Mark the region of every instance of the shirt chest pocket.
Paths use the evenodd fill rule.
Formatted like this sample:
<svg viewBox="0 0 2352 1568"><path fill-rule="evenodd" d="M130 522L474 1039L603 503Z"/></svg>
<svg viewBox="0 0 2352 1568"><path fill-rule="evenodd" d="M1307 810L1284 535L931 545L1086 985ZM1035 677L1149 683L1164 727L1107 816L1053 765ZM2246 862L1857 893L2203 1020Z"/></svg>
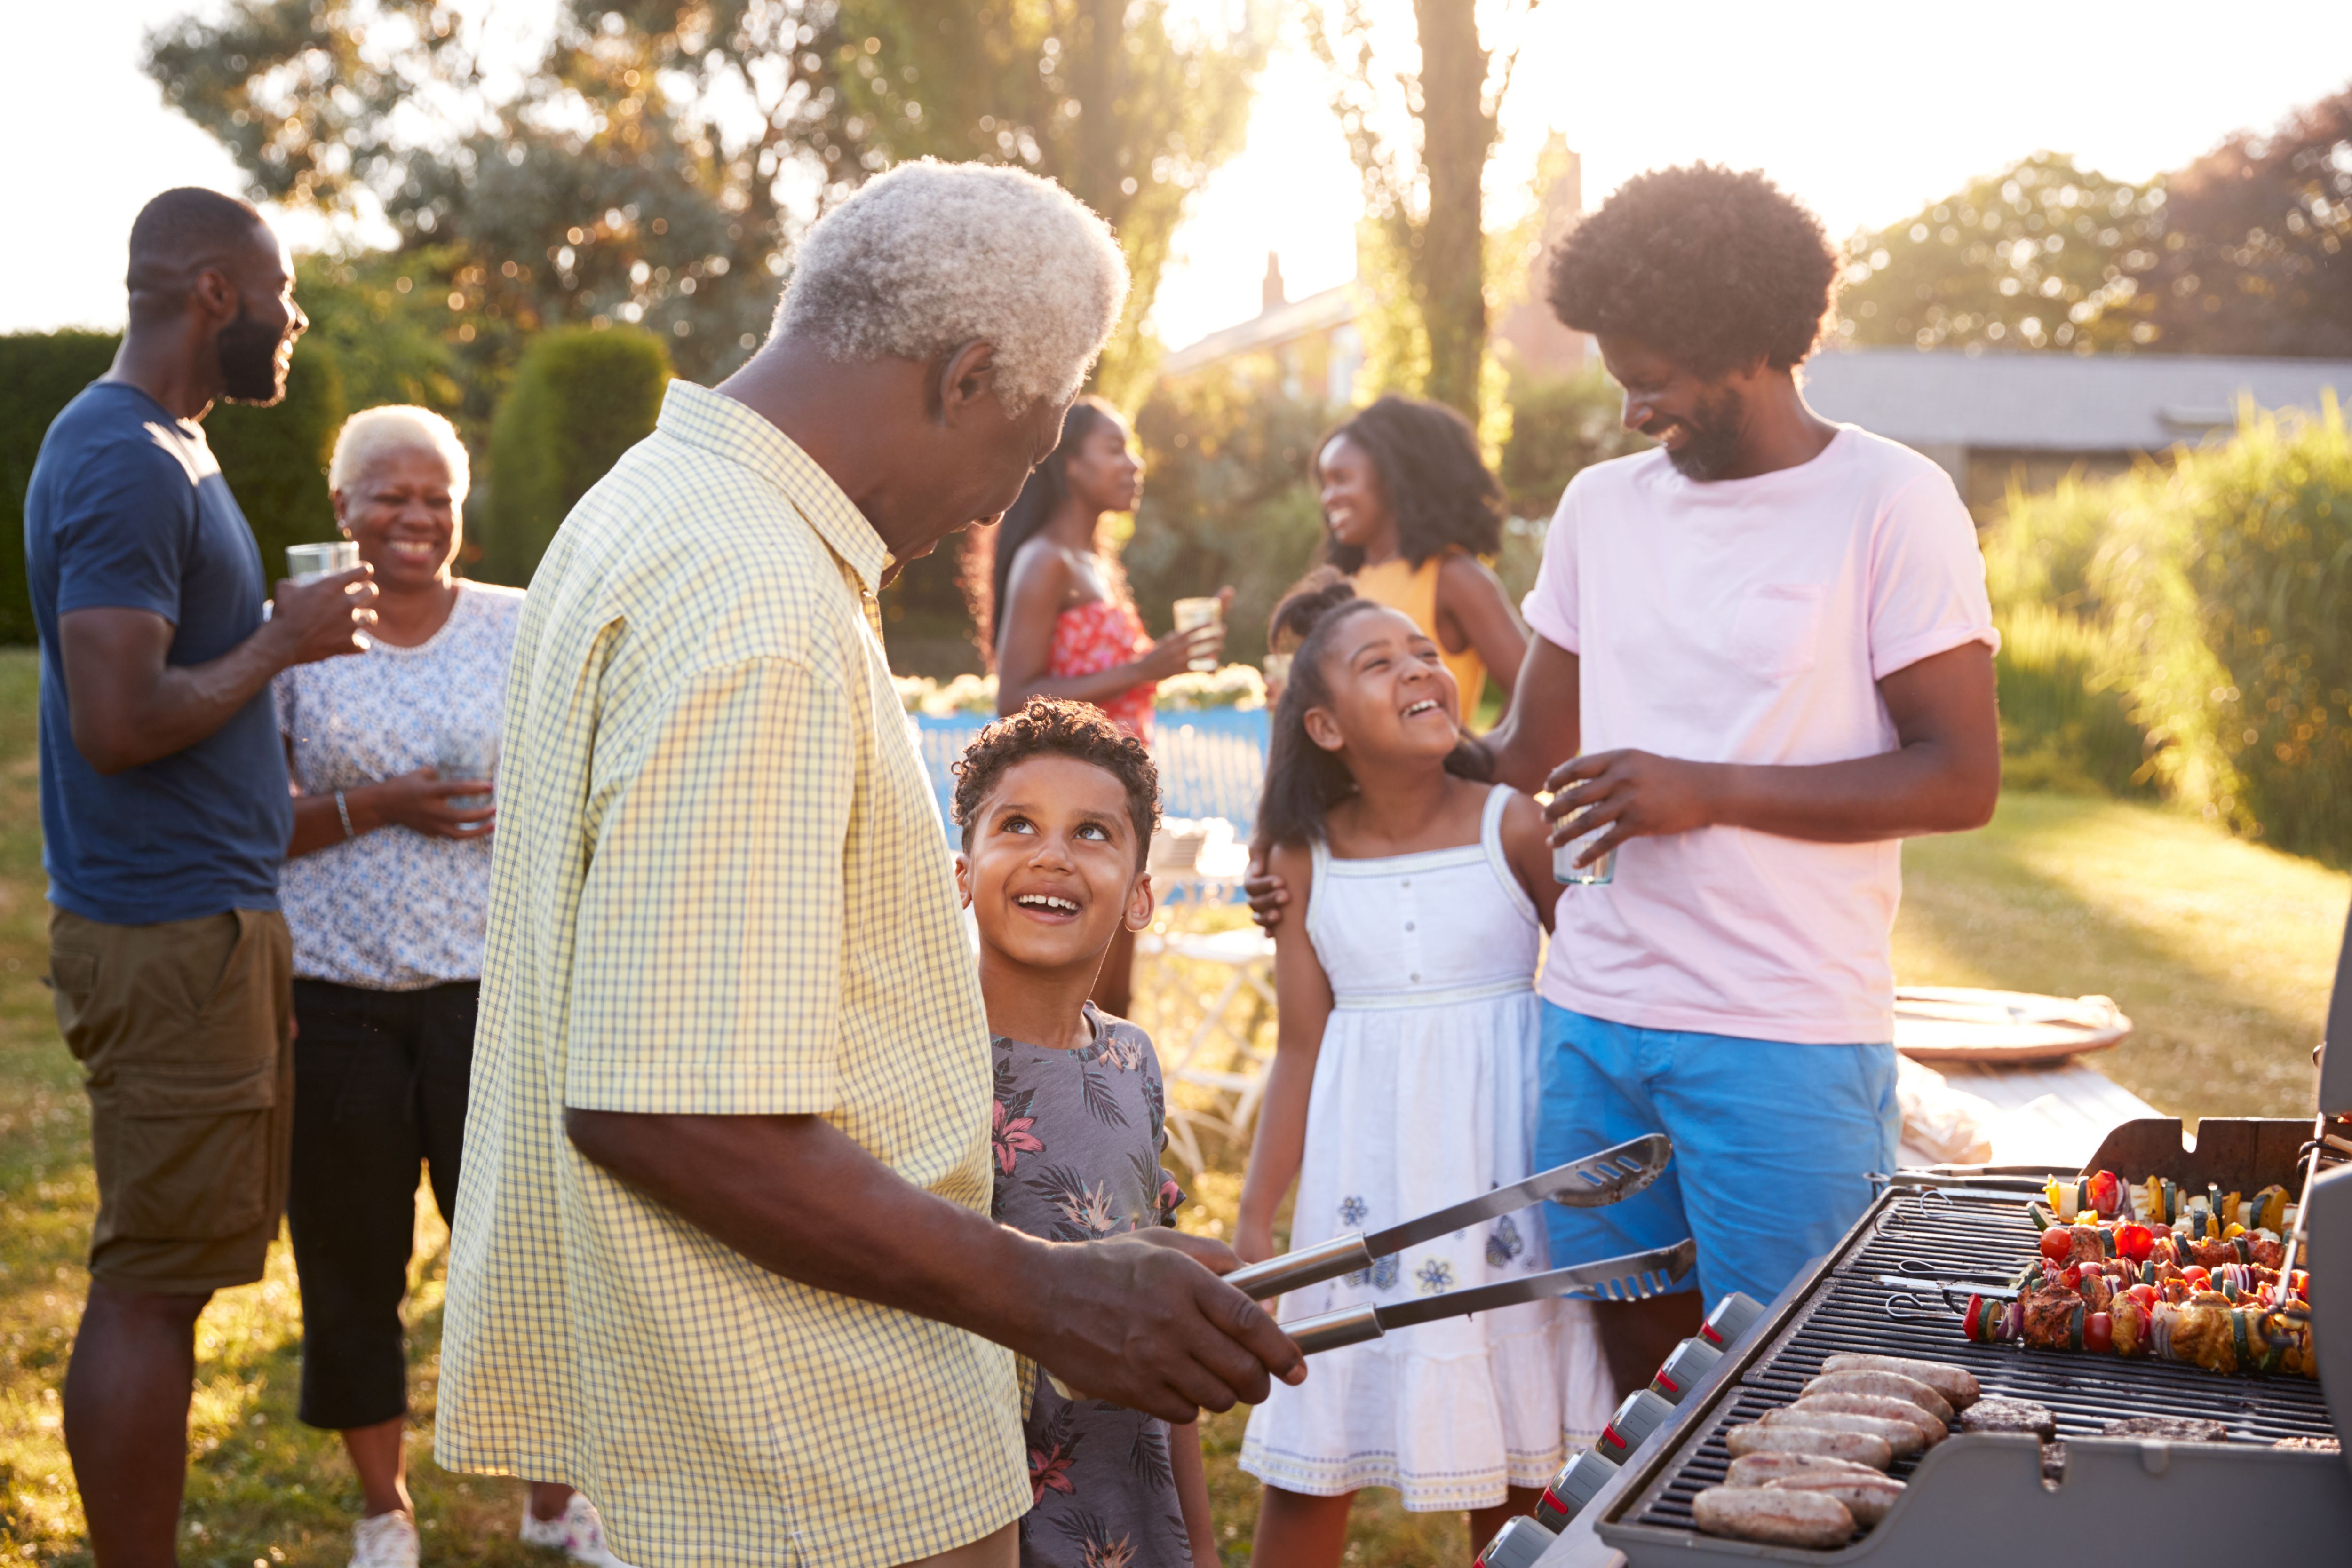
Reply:
<svg viewBox="0 0 2352 1568"><path fill-rule="evenodd" d="M1729 652L1733 660L1741 668L1767 680L1784 681L1810 671L1817 663L1825 590L1811 584L1769 584L1751 591L1735 610L1730 627Z"/></svg>

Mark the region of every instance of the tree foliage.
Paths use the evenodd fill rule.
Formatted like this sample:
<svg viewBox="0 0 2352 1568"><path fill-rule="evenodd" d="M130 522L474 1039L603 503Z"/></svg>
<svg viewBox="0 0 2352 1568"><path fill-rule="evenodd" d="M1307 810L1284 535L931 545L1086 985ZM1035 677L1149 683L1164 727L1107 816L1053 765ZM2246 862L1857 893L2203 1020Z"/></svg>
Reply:
<svg viewBox="0 0 2352 1568"><path fill-rule="evenodd" d="M219 11L193 14L150 35L146 65L171 101L233 151L257 195L384 218L449 308L468 364L502 379L528 334L553 323L639 322L666 336L690 373L708 378L743 355L772 312L794 201L811 212L879 166L835 91L835 64L843 56L835 7L814 0L563 0L542 56L517 78L490 57L483 25L435 0L233 0Z"/></svg>
<svg viewBox="0 0 2352 1568"><path fill-rule="evenodd" d="M1370 337L1395 387L1449 402L1476 421L1488 380L1483 186L1486 165L1499 135L1499 113L1517 59L1517 48L1496 50L1481 34L1475 0L1413 0L1421 58L1418 71L1386 73L1376 63L1372 23L1364 0L1342 0L1336 22L1319 14L1309 20L1308 41L1335 82L1333 105L1363 183L1376 267L1393 270L1405 286L1410 319L1374 326ZM1400 89L1414 127L1413 145L1399 148L1381 128L1392 85Z"/></svg>
<svg viewBox="0 0 2352 1568"><path fill-rule="evenodd" d="M849 52L839 78L859 130L894 161L924 156L1012 164L1055 178L1106 218L1118 233L1134 280L1126 312L1097 371L1097 389L1115 401L1128 402L1151 367L1141 332L1175 229L1190 197L1243 141L1252 86L1270 42L1266 27L1255 21L1232 32L1194 18L1200 10L1157 0L856 0L843 8Z"/></svg>
<svg viewBox="0 0 2352 1568"><path fill-rule="evenodd" d="M1185 199L1239 143L1265 36L1185 25L1169 0L562 0L544 51L519 78L500 68L481 22L438 0L232 0L151 34L146 65L170 100L232 150L257 195L387 220L401 237L392 277L449 308L453 352L494 394L530 334L553 324L640 324L666 338L682 372L708 382L744 357L768 324L797 230L874 172L921 154L1013 163L1058 178L1118 227L1138 286L1104 370L1118 392L1144 368L1139 333Z"/></svg>
<svg viewBox="0 0 2352 1568"><path fill-rule="evenodd" d="M2240 133L2168 179L2164 239L2139 277L2156 346L2170 351L2352 358L2352 86L2293 115L2274 134Z"/></svg>
<svg viewBox="0 0 2352 1568"><path fill-rule="evenodd" d="M2155 262L2166 198L2161 187L2113 180L2044 151L1969 185L1906 219L1849 242L1836 332L1849 343L1929 348L2115 349L2149 341L2156 335L2141 318L2137 274Z"/></svg>

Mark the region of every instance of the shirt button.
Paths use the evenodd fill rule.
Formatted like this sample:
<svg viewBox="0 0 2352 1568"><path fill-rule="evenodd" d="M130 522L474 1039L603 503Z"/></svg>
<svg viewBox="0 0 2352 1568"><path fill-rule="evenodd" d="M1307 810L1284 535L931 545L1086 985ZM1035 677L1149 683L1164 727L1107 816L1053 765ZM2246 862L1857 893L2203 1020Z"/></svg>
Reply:
<svg viewBox="0 0 2352 1568"><path fill-rule="evenodd" d="M1416 928L1414 923L1408 921L1404 926L1404 930L1408 932L1413 932Z"/></svg>
<svg viewBox="0 0 2352 1568"><path fill-rule="evenodd" d="M1418 984L1421 980L1421 977L1416 971L1409 976L1410 983Z"/></svg>
<svg viewBox="0 0 2352 1568"><path fill-rule="evenodd" d="M1401 883L1401 886L1404 888L1409 888L1412 885L1410 878L1405 878Z"/></svg>

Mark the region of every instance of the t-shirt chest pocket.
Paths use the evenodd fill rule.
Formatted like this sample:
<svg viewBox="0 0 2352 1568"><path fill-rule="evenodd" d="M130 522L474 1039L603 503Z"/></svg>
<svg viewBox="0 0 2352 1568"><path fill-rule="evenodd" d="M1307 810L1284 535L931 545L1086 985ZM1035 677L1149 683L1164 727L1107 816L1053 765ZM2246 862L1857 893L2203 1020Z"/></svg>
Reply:
<svg viewBox="0 0 2352 1568"><path fill-rule="evenodd" d="M1817 663L1825 589L1809 584L1768 584L1751 591L1737 606L1730 625L1729 652L1736 665L1767 680L1783 681L1806 673Z"/></svg>

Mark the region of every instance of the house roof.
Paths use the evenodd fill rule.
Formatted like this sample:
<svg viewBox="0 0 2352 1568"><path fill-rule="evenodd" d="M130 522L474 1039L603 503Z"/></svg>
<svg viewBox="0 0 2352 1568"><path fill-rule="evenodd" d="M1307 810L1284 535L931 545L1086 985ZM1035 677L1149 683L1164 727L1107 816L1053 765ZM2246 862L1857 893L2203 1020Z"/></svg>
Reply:
<svg viewBox="0 0 2352 1568"><path fill-rule="evenodd" d="M1159 368L1163 375L1179 374L1255 350L1272 348L1318 330L1332 329L1352 320L1360 308L1353 282L1275 307L1248 320L1221 329L1169 354Z"/></svg>
<svg viewBox="0 0 2352 1568"><path fill-rule="evenodd" d="M1805 367L1806 399L1826 418L1853 423L1906 444L2072 452L2159 451L2234 423L2240 401L2249 396L2258 407L2317 409L2330 387L2342 403L2352 406L2352 361L2134 354L2081 355L2055 352L1968 352L1891 348L1828 350L1815 356Z"/></svg>

